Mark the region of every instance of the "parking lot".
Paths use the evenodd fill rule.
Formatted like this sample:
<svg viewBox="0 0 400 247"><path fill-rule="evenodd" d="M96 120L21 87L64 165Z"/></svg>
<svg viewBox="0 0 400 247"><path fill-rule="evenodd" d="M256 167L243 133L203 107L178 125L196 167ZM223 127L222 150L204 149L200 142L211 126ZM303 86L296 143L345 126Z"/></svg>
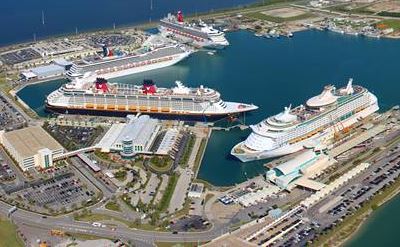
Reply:
<svg viewBox="0 0 400 247"><path fill-rule="evenodd" d="M44 125L44 128L59 142L69 150L74 150L79 149L85 147L91 146L92 144L99 135L103 133L103 129L100 127L92 128L94 127L83 127L79 126L73 127L68 126L52 125Z"/></svg>
<svg viewBox="0 0 400 247"><path fill-rule="evenodd" d="M190 216L188 217L183 217L175 222L171 222L170 226L170 230L173 231L179 232L196 231L204 230L211 226L209 222L199 216Z"/></svg>
<svg viewBox="0 0 400 247"><path fill-rule="evenodd" d="M80 203L90 201L92 197L95 193L91 190L85 185L72 173L66 173L46 180L42 180L32 183L30 187L18 192L18 196L22 198L31 204L34 204L40 207L53 208L51 209L57 210L63 208L69 209L75 206L80 206Z"/></svg>
<svg viewBox="0 0 400 247"><path fill-rule="evenodd" d="M0 157L0 182L5 182L14 180L16 177L15 173L14 172L7 163L5 163Z"/></svg>
<svg viewBox="0 0 400 247"><path fill-rule="evenodd" d="M400 145L397 145L386 153L386 156L370 166L368 171L363 173L348 184L314 206L303 216L303 222L283 238L275 242L274 246L303 246L323 232L330 230L344 220L347 216L351 215L375 195L379 193L382 189L391 184L400 177Z"/></svg>
<svg viewBox="0 0 400 247"><path fill-rule="evenodd" d="M0 130L4 129L7 130L12 130L21 128L26 125L26 122L24 118L5 98L0 93Z"/></svg>
<svg viewBox="0 0 400 247"><path fill-rule="evenodd" d="M2 54L0 56L1 59L5 64L12 65L20 63L27 61L36 59L41 58L41 56L38 52L31 48L26 48L20 50Z"/></svg>

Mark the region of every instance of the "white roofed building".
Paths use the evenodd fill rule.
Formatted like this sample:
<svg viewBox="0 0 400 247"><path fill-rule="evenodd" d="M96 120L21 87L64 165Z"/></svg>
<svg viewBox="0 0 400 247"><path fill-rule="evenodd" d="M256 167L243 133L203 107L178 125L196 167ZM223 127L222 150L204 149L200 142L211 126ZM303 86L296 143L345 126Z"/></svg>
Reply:
<svg viewBox="0 0 400 247"><path fill-rule="evenodd" d="M101 149L102 152L121 152L125 154L130 154L133 150L133 154L140 153L148 153L151 146L160 128L159 121L151 118L147 115L143 115L138 117L127 116L128 123L118 123L113 125L102 139L97 146ZM129 147L125 146L129 143Z"/></svg>

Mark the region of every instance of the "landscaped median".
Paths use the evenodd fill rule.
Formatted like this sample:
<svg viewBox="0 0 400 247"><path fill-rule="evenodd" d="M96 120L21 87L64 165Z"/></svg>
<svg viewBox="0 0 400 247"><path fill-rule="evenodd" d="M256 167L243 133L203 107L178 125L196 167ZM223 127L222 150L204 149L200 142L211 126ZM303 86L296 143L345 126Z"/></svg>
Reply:
<svg viewBox="0 0 400 247"><path fill-rule="evenodd" d="M168 207L173 194L175 190L176 185L179 177L177 174L174 174L169 177L169 178L167 186L162 197L158 206L158 210L162 212L166 210L167 210ZM170 213L172 213L171 211Z"/></svg>

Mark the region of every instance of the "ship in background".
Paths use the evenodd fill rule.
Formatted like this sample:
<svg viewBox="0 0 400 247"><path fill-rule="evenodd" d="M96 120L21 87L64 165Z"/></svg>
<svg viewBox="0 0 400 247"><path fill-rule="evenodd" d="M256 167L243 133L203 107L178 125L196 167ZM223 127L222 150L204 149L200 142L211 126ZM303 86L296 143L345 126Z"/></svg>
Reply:
<svg viewBox="0 0 400 247"><path fill-rule="evenodd" d="M327 143L334 139L334 135L339 131L344 130L366 117L379 110L377 97L365 88L358 86L352 84L352 79L350 79L346 87L337 90L333 85L326 86L321 94L307 100L306 105L301 105L294 108L289 107L285 107L284 111L276 115L269 117L257 124L251 126L252 132L245 141L239 143L232 148L231 154L243 162L276 157L285 155L299 151L306 147L316 146Z"/></svg>
<svg viewBox="0 0 400 247"><path fill-rule="evenodd" d="M201 86L197 88L191 88L184 86L181 82L177 81L175 87L169 88L158 88L153 81L147 80L141 85L110 83L105 78L97 78L95 82L84 79L75 80L64 85L49 95L46 100L46 110L58 113L81 114L102 115L123 116L134 113L142 113L155 116L162 118L172 118L190 120L217 120L225 117L256 110L257 106L249 104L230 102L226 102L221 99L220 93L213 89Z"/></svg>
<svg viewBox="0 0 400 247"><path fill-rule="evenodd" d="M143 46L134 53L132 54L126 54L120 51L114 51L110 49L105 45L102 45L102 54L87 57L77 62L75 62L66 74L69 79L73 80L77 78L85 78L88 80L94 81L99 77L107 79L115 78L156 69L162 68L176 64L190 55L194 51L187 47L179 44L173 43L169 40L158 36L150 36Z"/></svg>
<svg viewBox="0 0 400 247"><path fill-rule="evenodd" d="M170 36L178 36L182 40L187 40L191 42L195 46L200 47L221 49L229 45L229 43L225 37L225 33L215 28L211 25L209 25L200 20L196 24L195 22L191 23L185 22L181 11L178 11L176 16L169 13L166 17L160 20L159 30L163 35Z"/></svg>

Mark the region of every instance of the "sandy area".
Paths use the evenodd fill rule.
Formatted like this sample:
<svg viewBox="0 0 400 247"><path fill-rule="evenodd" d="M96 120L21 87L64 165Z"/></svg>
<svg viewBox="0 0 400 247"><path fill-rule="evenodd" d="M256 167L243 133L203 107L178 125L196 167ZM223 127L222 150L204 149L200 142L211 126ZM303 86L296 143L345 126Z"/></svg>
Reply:
<svg viewBox="0 0 400 247"><path fill-rule="evenodd" d="M261 12L262 14L270 16L284 18L288 18L295 17L306 13L302 10L288 7L284 8L282 8L269 10Z"/></svg>
<svg viewBox="0 0 400 247"><path fill-rule="evenodd" d="M367 9L374 12L380 12L384 11L391 12L400 12L400 2L395 1L391 1L389 2L385 2L379 3L372 5L369 7Z"/></svg>

